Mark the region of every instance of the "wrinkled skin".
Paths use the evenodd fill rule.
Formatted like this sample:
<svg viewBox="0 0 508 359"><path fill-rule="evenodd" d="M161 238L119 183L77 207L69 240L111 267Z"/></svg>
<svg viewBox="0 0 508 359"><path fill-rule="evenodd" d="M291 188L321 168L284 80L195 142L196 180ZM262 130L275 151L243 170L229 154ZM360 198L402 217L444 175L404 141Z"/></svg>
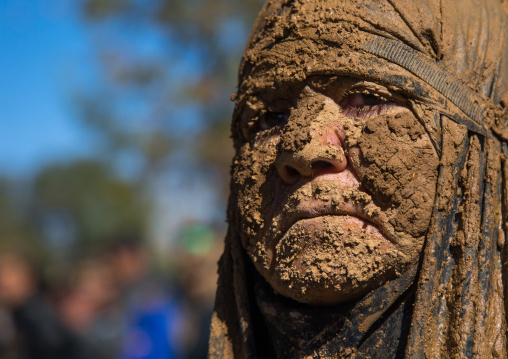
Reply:
<svg viewBox="0 0 508 359"><path fill-rule="evenodd" d="M331 76L316 76L277 84L267 76L262 82L270 84L253 95L246 96L238 117L244 140L234 161L233 174L233 191L237 193L234 209L242 230L242 242L258 271L277 292L298 301L314 305L327 305L343 303L357 298L385 282L396 278L418 260L433 209L439 160L424 128L410 109L406 99L393 88L343 75ZM254 72L250 75L263 80L263 74Z"/></svg>

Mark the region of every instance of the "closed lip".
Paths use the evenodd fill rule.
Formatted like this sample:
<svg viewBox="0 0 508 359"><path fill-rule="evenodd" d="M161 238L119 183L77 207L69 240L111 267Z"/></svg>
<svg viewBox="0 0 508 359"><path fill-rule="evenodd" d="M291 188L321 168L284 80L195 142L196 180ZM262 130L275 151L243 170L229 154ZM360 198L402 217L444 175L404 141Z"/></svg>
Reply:
<svg viewBox="0 0 508 359"><path fill-rule="evenodd" d="M355 203L344 203L332 206L329 201L314 200L301 203L294 209L289 212L285 212L282 219L279 223L279 233L284 233L292 227L296 223L302 220L315 218L323 216L349 216L359 218L378 229L391 243L396 243L395 237L387 227L385 218L382 214L375 216L371 216L367 214L363 207Z"/></svg>

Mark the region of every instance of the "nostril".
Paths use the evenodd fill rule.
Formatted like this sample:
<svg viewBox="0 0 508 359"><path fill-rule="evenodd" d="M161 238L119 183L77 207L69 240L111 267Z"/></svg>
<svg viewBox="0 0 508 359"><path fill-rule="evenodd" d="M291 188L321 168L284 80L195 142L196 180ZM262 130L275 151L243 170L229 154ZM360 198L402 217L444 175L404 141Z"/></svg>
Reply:
<svg viewBox="0 0 508 359"><path fill-rule="evenodd" d="M319 161L314 161L311 166L312 166L313 171L318 170L324 170L329 169L334 166L330 162L322 160L317 160Z"/></svg>
<svg viewBox="0 0 508 359"><path fill-rule="evenodd" d="M294 176L298 176L300 175L299 171L294 168L290 166L285 166L285 168L289 175Z"/></svg>
<svg viewBox="0 0 508 359"><path fill-rule="evenodd" d="M295 168L288 165L284 165L279 169L279 173L281 177L286 183L291 184L295 183L299 178L300 176L300 172L296 169Z"/></svg>
<svg viewBox="0 0 508 359"><path fill-rule="evenodd" d="M331 160L319 160L313 161L311 165L312 171L312 176L317 176L322 174L331 173L337 173L343 171L347 166L347 161L341 160L329 159Z"/></svg>

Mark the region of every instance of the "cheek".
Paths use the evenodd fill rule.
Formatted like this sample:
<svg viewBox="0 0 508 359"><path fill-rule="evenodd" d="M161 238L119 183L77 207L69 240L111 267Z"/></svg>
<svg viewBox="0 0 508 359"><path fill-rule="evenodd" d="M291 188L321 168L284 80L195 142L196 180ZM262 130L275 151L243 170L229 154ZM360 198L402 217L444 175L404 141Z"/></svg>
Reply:
<svg viewBox="0 0 508 359"><path fill-rule="evenodd" d="M411 112L405 111L400 113L382 116L370 120L366 125L358 142L360 168L358 170L362 184L372 195L375 201L390 214L390 222L395 231L407 233L413 237L419 237L425 234L430 221L436 191L437 173L439 161L424 129Z"/></svg>
<svg viewBox="0 0 508 359"><path fill-rule="evenodd" d="M276 152L274 146L252 146L245 144L238 153L234 160L233 167L233 175L232 192L234 203L234 209L242 237L243 245L247 248L249 244L253 244L257 242L257 238L264 228L264 213L270 206L273 201L273 175L275 156Z"/></svg>

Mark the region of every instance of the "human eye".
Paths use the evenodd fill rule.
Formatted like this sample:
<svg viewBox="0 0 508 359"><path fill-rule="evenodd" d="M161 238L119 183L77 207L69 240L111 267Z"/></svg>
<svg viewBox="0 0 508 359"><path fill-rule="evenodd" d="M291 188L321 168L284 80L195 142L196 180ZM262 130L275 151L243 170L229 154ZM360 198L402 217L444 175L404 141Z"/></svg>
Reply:
<svg viewBox="0 0 508 359"><path fill-rule="evenodd" d="M282 128L286 125L289 116L288 112L284 111L274 110L265 110L260 116L256 127L255 136L255 141L258 142L265 141L269 139L273 139L278 138L281 133Z"/></svg>
<svg viewBox="0 0 508 359"><path fill-rule="evenodd" d="M384 94L363 90L361 91L355 91L347 93L345 95L339 103L343 115L349 117L362 118L366 118L380 115L400 105L395 100Z"/></svg>
<svg viewBox="0 0 508 359"><path fill-rule="evenodd" d="M271 130L275 128L281 129L287 122L289 115L286 111L273 111L267 110L264 114L260 119L259 128L262 131Z"/></svg>
<svg viewBox="0 0 508 359"><path fill-rule="evenodd" d="M287 123L289 115L289 105L286 101L278 100L269 101L257 96L255 96L248 99L243 105L240 114L241 127L245 140L253 139L260 140L279 135L281 130Z"/></svg>

